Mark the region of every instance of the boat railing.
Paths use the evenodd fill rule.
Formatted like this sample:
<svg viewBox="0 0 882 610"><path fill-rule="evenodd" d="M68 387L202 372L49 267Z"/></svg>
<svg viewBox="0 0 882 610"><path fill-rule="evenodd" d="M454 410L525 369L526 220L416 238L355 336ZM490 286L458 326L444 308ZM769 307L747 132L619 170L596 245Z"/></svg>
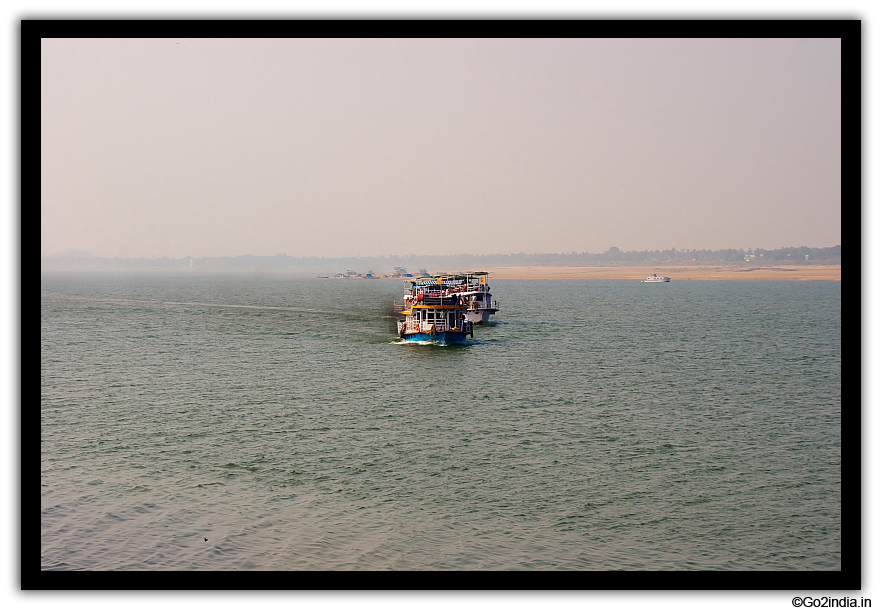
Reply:
<svg viewBox="0 0 882 610"><path fill-rule="evenodd" d="M437 320L435 321L423 321L419 327L419 332L430 332L433 325L436 332L444 332L448 330L446 321L442 320Z"/></svg>
<svg viewBox="0 0 882 610"><path fill-rule="evenodd" d="M451 330L455 330L463 332L467 332L471 329L472 323L466 320L460 320L459 323L452 326L445 320L438 320L434 321L410 321L406 322L406 332L422 332L429 333L434 325L435 332L446 332Z"/></svg>
<svg viewBox="0 0 882 610"><path fill-rule="evenodd" d="M492 301L473 301L469 303L469 309L475 311L473 310L490 309L499 309L499 300L494 300Z"/></svg>
<svg viewBox="0 0 882 610"><path fill-rule="evenodd" d="M450 326L446 320L424 321L409 320L403 323L405 332L411 333L416 332L420 332L429 333L434 325L435 332L445 332L453 330L467 333L471 331L473 324L467 320L460 320L454 326Z"/></svg>

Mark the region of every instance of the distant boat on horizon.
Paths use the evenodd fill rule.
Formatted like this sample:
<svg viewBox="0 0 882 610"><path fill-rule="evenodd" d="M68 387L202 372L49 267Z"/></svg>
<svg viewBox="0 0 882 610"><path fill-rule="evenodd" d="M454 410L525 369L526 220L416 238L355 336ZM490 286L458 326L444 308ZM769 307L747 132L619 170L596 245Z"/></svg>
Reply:
<svg viewBox="0 0 882 610"><path fill-rule="evenodd" d="M652 274L645 279L640 281L643 283L651 283L670 282L670 278L665 276L661 277L657 276L657 274Z"/></svg>

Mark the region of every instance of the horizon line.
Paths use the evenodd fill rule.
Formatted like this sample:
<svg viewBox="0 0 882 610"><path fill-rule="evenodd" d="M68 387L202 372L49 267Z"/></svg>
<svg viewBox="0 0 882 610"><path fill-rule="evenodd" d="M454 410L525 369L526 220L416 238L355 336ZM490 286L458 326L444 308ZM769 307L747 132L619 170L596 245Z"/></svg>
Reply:
<svg viewBox="0 0 882 610"><path fill-rule="evenodd" d="M192 255L174 256L162 255L120 256L121 255L108 256L96 255L88 251L74 250L44 255L41 254L41 261L65 258L86 258L112 260L144 260L165 259L170 260L240 258L244 257L265 258L322 259L366 259L370 258L383 259L427 257L461 257L465 256L476 257L525 256L573 256L642 253L656 253L675 252L679 253L700 252L715 252L738 251L743 252L754 251L773 252L781 250L797 250L801 249L828 250L841 247L840 243L832 246L785 246L777 248L720 248L716 249L700 248L679 248L632 250L622 250L614 246L602 252L575 251L563 252L528 252L524 251L504 253L476 254L470 253L444 254L419 254L413 253L403 254L353 255L323 256L313 255L289 255L285 253L270 255L250 254L200 256Z"/></svg>

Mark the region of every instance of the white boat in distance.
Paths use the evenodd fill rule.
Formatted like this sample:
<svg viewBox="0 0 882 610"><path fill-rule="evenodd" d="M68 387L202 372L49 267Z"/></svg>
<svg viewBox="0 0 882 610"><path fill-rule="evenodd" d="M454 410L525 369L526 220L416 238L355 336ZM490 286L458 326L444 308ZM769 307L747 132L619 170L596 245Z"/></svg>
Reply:
<svg viewBox="0 0 882 610"><path fill-rule="evenodd" d="M640 282L647 283L651 283L670 282L670 278L665 276L661 277L657 276L657 274L652 274L645 279Z"/></svg>

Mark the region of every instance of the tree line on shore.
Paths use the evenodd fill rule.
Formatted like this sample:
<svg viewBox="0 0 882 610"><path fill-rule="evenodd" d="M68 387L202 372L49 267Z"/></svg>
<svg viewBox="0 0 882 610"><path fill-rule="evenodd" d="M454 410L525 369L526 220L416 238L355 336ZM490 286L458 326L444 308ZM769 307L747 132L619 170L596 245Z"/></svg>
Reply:
<svg viewBox="0 0 882 610"><path fill-rule="evenodd" d="M350 268L364 272L372 268L377 273L387 273L396 267L403 267L415 273L422 269L464 270L499 267L538 266L590 266L594 265L660 263L675 264L749 264L754 265L790 263L795 264L841 264L841 245L826 248L792 247L772 250L754 249L691 250L685 249L626 251L613 247L602 253L521 253L478 255L471 254L449 255L391 255L383 257L293 257L282 254L271 256L244 255L235 257L129 258L103 258L81 254L41 259L43 269L133 270L174 270L188 268L217 271L253 270L337 273Z"/></svg>

